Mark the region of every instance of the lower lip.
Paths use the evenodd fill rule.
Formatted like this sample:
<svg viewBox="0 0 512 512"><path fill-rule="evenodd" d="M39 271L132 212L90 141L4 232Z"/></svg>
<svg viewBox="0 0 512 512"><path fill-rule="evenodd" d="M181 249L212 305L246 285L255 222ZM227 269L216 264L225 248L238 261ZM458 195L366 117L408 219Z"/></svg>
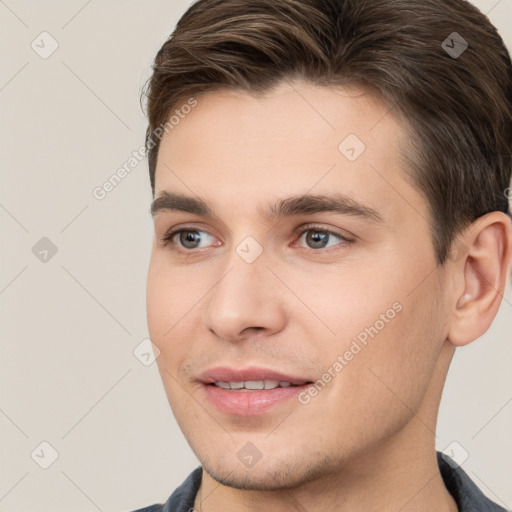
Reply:
<svg viewBox="0 0 512 512"><path fill-rule="evenodd" d="M205 390L208 400L220 411L231 415L252 416L264 413L277 406L295 397L302 391L307 388L310 384L298 386L281 387L265 390L239 391L227 390L214 385L204 385Z"/></svg>

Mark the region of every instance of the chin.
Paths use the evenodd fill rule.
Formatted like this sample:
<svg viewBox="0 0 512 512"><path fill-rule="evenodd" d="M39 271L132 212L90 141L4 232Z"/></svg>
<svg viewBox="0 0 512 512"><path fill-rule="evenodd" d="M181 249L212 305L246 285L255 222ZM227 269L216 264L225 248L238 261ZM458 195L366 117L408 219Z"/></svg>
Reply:
<svg viewBox="0 0 512 512"><path fill-rule="evenodd" d="M231 465L218 462L211 464L207 461L201 461L203 468L210 477L223 485L236 489L258 491L273 491L298 488L309 482L322 478L325 474L325 469L330 461L324 460L318 464L306 466L300 464L302 457L296 464L289 460L280 462L275 460L270 464L266 463L263 458L252 468L240 467L240 464Z"/></svg>

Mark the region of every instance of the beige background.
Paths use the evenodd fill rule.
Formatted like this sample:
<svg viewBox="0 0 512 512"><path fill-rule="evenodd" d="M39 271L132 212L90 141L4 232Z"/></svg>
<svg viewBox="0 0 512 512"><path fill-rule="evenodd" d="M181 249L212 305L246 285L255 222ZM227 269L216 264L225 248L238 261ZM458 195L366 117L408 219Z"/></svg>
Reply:
<svg viewBox="0 0 512 512"><path fill-rule="evenodd" d="M155 364L145 367L132 352L147 336L145 309L145 280L152 236L149 208L151 198L146 161L140 162L104 200L94 199L92 190L102 184L142 146L146 123L137 101L153 57L190 1L82 0L78 1L0 0L0 125L1 157L0 228L2 243L0 265L0 512L78 511L125 511L164 500L197 464L171 415ZM512 388L511 357L512 293L509 289L494 325L482 339L457 353L448 381L440 416L438 448L443 450L455 440L470 454L463 466L487 494L508 508L512 507L512 435ZM499 28L512 48L512 0L484 0L475 2ZM46 236L58 250L43 263L31 249ZM39 466L52 463L52 450L41 442L50 443L59 456L46 470ZM49 250L44 240L38 251ZM59 46L51 56L52 43Z"/></svg>

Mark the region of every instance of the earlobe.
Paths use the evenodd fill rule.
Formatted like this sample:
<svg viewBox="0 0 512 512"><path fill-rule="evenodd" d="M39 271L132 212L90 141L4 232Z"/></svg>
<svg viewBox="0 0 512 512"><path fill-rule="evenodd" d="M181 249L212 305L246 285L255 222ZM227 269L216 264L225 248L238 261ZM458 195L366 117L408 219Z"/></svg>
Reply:
<svg viewBox="0 0 512 512"><path fill-rule="evenodd" d="M496 315L502 300L508 277L509 269L512 257L512 239L510 217L500 212L492 212L480 218L467 228L462 235L467 251L460 260L452 263L451 272L456 283L450 304L452 311L448 336L448 340L455 346L463 346L480 337L487 331Z"/></svg>

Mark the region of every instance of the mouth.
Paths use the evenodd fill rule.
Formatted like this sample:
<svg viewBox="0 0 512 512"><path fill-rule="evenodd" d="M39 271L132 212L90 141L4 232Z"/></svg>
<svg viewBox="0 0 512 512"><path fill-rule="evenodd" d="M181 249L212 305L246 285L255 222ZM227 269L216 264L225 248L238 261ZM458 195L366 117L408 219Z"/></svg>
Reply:
<svg viewBox="0 0 512 512"><path fill-rule="evenodd" d="M293 384L287 381L264 380L252 381L238 381L226 382L218 381L211 384L210 385L218 387L222 389L242 392L275 389L279 387L283 388L296 387L302 384Z"/></svg>
<svg viewBox="0 0 512 512"><path fill-rule="evenodd" d="M246 416L252 416L262 414L283 405L313 383L313 381L302 377L288 375L268 369L260 368L235 369L217 367L207 371L201 375L200 379L208 402L221 412L231 415Z"/></svg>

